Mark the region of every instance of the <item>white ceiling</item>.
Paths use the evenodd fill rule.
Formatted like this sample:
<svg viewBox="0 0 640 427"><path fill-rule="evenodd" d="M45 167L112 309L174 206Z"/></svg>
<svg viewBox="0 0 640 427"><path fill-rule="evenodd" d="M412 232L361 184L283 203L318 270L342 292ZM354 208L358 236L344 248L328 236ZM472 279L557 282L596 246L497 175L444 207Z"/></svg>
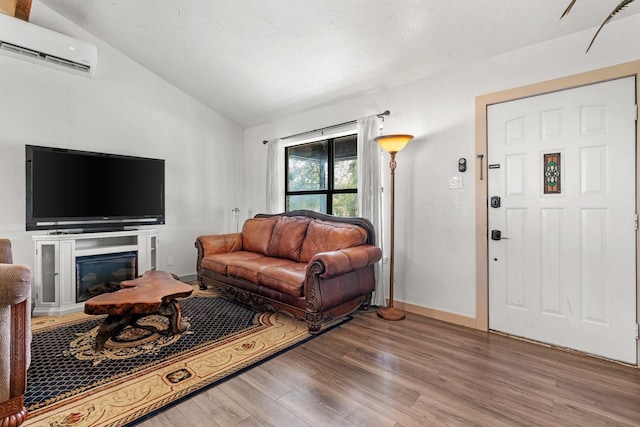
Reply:
<svg viewBox="0 0 640 427"><path fill-rule="evenodd" d="M291 112L311 108L360 93L398 85L515 49L598 26L620 0L578 0L568 17L559 19L570 0L195 0L39 0L44 4L117 49L193 97L245 128L267 122ZM640 2L635 2L615 18L640 12ZM595 29L585 35L584 44L586 48ZM599 37L605 37L606 27Z"/></svg>

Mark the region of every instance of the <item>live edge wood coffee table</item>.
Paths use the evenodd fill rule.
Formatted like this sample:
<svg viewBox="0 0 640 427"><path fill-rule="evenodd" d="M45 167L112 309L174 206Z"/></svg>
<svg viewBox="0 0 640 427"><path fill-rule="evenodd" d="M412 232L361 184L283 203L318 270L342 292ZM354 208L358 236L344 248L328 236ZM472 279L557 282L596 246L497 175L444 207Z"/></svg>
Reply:
<svg viewBox="0 0 640 427"><path fill-rule="evenodd" d="M167 272L151 270L144 273L141 277L131 280L121 282L121 289L114 292L101 294L86 301L84 309L85 313L92 315L109 314L99 328L96 338L95 347L96 351L102 350L107 340L117 334L129 325L146 329L165 335L173 335L183 332L180 307L176 298L188 297L193 291L193 286L181 282L172 274ZM152 314L157 314L167 317L169 321L169 327L165 330L158 330L152 327L137 324L137 320Z"/></svg>

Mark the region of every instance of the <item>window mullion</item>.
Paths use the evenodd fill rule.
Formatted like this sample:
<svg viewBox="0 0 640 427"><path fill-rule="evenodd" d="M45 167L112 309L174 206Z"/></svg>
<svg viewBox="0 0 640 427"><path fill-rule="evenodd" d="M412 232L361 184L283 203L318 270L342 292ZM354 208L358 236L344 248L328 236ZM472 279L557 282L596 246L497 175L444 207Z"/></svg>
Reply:
<svg viewBox="0 0 640 427"><path fill-rule="evenodd" d="M328 139L328 151L327 155L328 157L327 161L328 169L328 182L327 189L328 191L326 203L327 201L327 213L333 214L333 201L334 179L334 159L335 139Z"/></svg>

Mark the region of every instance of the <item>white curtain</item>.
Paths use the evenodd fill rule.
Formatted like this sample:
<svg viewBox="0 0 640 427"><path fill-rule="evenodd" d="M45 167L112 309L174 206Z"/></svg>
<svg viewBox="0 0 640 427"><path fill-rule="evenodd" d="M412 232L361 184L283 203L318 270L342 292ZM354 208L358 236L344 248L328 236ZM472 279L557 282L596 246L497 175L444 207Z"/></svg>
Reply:
<svg viewBox="0 0 640 427"><path fill-rule="evenodd" d="M372 222L376 232L376 244L383 249L383 223L382 200L381 149L372 139L380 134L381 119L376 116L357 119L358 184L358 214ZM385 307L385 279L382 260L374 265L376 284L372 304Z"/></svg>
<svg viewBox="0 0 640 427"><path fill-rule="evenodd" d="M285 211L285 206L284 173L285 169L284 164L284 145L281 139L268 140L266 188L266 213L279 213Z"/></svg>

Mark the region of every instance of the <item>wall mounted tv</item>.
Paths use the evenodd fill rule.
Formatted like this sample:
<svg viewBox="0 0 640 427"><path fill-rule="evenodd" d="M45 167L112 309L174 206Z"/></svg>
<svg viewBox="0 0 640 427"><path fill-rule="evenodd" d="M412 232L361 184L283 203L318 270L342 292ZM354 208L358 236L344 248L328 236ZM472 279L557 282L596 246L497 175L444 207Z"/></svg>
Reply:
<svg viewBox="0 0 640 427"><path fill-rule="evenodd" d="M164 160L30 145L26 145L26 230L64 230L68 232L121 230L130 227L161 224L165 223L164 170Z"/></svg>

